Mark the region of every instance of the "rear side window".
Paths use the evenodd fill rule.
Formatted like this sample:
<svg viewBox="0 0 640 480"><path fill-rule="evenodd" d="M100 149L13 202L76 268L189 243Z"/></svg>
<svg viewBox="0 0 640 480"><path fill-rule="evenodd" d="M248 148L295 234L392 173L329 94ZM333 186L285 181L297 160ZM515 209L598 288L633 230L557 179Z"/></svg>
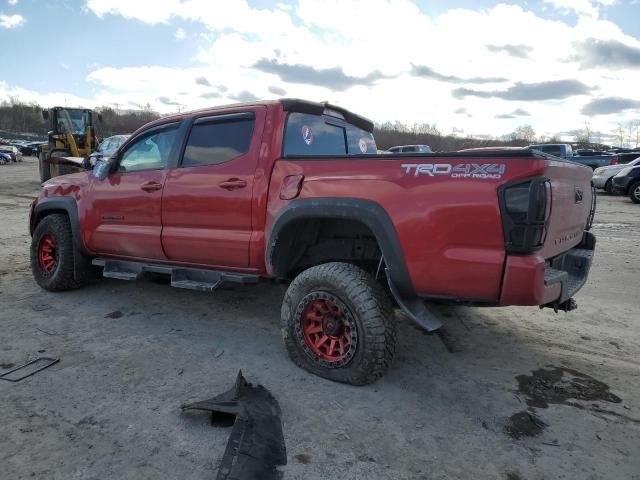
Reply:
<svg viewBox="0 0 640 480"><path fill-rule="evenodd" d="M544 153L546 153L554 156L561 157L562 154L560 146L544 146L537 148Z"/></svg>
<svg viewBox="0 0 640 480"><path fill-rule="evenodd" d="M619 163L622 164L626 164L632 162L638 158L640 158L640 153L635 153L631 154L626 154L618 155Z"/></svg>
<svg viewBox="0 0 640 480"><path fill-rule="evenodd" d="M181 166L189 167L220 164L231 160L247 152L250 146L254 124L254 114L244 114L236 115L232 114L227 116L213 117L196 120L189 135Z"/></svg>
<svg viewBox="0 0 640 480"><path fill-rule="evenodd" d="M293 112L288 115L284 141L284 155L309 156L340 156L370 153L375 154L377 150L372 134L340 120L324 116Z"/></svg>

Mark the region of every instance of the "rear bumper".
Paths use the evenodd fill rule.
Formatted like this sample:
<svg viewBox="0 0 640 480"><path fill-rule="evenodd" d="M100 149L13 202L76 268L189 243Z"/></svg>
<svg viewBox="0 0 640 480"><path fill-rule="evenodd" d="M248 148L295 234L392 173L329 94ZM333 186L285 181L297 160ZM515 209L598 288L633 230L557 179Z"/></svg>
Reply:
<svg viewBox="0 0 640 480"><path fill-rule="evenodd" d="M537 256L508 256L503 281L503 286L500 299L500 305L543 305L567 302L586 282L592 261L595 245L595 236L589 232L585 232L581 244L551 259L547 259Z"/></svg>

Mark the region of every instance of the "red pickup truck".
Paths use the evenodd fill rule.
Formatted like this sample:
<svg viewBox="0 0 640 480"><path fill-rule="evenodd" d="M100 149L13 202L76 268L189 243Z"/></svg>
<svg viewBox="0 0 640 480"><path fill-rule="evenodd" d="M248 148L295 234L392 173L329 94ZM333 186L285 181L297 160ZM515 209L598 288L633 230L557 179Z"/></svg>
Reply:
<svg viewBox="0 0 640 480"><path fill-rule="evenodd" d="M30 218L32 274L43 289L57 291L80 287L102 270L102 276L131 280L148 272L170 275L172 286L210 291L225 283L251 284L268 278L290 281L281 312L284 341L294 363L318 375L350 384L366 384L383 375L393 358L396 340L394 305L429 332L442 326L425 305L425 301L440 301L471 305L540 305L568 311L576 306L572 297L586 281L596 240L589 230L595 207L590 168L526 149L487 150L418 154L377 154L372 122L337 106L292 99L225 106L176 115L150 123L134 133L108 162L98 162L93 170L49 179L32 207Z"/></svg>

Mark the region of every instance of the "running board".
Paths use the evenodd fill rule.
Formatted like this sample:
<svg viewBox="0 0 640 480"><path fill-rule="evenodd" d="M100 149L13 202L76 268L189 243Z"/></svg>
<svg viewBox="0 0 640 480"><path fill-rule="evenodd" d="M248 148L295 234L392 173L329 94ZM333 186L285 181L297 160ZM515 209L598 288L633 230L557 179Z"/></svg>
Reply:
<svg viewBox="0 0 640 480"><path fill-rule="evenodd" d="M93 265L103 267L103 277L124 280L137 280L145 273L156 273L170 275L172 287L211 292L226 283L243 284L256 284L259 280L258 275L202 269L174 267L160 264L104 259L93 259Z"/></svg>

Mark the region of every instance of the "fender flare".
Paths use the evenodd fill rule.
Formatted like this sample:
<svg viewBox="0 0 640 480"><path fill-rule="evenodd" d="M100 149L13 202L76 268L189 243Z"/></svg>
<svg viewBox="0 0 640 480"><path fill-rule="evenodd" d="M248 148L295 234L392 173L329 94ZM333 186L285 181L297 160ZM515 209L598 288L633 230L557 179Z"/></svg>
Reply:
<svg viewBox="0 0 640 480"><path fill-rule="evenodd" d="M323 198L321 199L304 199L292 201L279 212L269 232L265 260L267 266L273 269L273 261L280 233L290 222L305 219L340 219L356 221L368 227L374 235L384 257L388 279L402 296L415 297L416 293L409 275L401 246L394 226L389 216L382 206L373 201L367 200L347 198Z"/></svg>

